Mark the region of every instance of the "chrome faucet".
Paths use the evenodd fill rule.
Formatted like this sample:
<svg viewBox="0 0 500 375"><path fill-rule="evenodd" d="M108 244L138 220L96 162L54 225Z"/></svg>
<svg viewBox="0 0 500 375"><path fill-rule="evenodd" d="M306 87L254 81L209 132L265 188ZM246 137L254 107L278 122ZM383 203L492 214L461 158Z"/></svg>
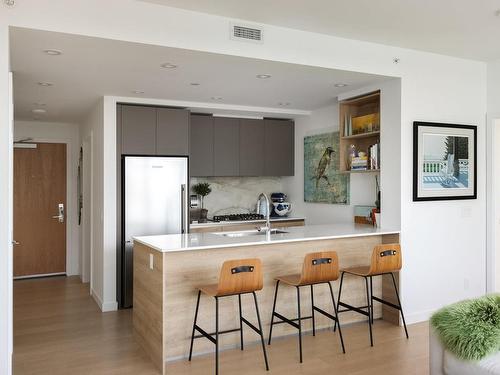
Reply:
<svg viewBox="0 0 500 375"><path fill-rule="evenodd" d="M270 221L270 202L268 197L265 193L261 193L258 198L257 203L257 213L260 214L260 210L261 206L260 203L262 198L264 198L266 202L267 207L266 216L266 227L262 227L258 228L259 232L264 230L269 233L270 233L271 228Z"/></svg>

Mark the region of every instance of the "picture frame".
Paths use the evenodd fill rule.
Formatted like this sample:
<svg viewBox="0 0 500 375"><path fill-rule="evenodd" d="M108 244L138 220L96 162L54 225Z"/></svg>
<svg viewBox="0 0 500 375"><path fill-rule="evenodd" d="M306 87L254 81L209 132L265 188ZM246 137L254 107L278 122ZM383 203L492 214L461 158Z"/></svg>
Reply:
<svg viewBox="0 0 500 375"><path fill-rule="evenodd" d="M428 201L477 199L477 126L455 124L415 121L413 125L413 201Z"/></svg>

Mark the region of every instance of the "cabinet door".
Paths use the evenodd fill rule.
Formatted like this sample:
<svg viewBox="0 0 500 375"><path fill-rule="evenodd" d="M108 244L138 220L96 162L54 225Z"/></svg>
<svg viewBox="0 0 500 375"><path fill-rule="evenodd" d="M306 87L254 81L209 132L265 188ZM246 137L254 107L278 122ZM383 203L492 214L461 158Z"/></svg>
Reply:
<svg viewBox="0 0 500 375"><path fill-rule="evenodd" d="M156 154L165 156L172 155L189 155L189 116L190 114L188 110L167 108L158 108L157 113L156 147Z"/></svg>
<svg viewBox="0 0 500 375"><path fill-rule="evenodd" d="M214 117L214 176L239 176L239 120L235 118Z"/></svg>
<svg viewBox="0 0 500 375"><path fill-rule="evenodd" d="M135 155L156 155L156 125L157 119L156 108L152 107L141 106L121 105L121 134L122 154Z"/></svg>
<svg viewBox="0 0 500 375"><path fill-rule="evenodd" d="M265 133L264 120L252 119L240 119L239 134L239 172L240 176L264 176L264 141Z"/></svg>
<svg viewBox="0 0 500 375"><path fill-rule="evenodd" d="M213 117L211 116L197 115L191 115L190 132L190 176L214 176L214 134Z"/></svg>
<svg viewBox="0 0 500 375"><path fill-rule="evenodd" d="M265 167L264 171L266 176L294 176L294 125L293 121L285 120L265 120Z"/></svg>

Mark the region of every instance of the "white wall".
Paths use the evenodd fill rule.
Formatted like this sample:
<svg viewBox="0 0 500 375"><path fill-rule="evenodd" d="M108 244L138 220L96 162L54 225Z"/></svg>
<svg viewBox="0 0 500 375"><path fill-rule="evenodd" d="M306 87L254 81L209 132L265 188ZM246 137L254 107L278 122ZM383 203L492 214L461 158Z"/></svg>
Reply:
<svg viewBox="0 0 500 375"><path fill-rule="evenodd" d="M12 294L13 262L12 249L13 201L12 196L13 192L12 185L13 174L12 159L13 123L12 93L11 76L9 69L8 30L2 12L0 12L0 129L0 245L2 257L0 264L0 318L0 374L10 374L12 369L12 321L13 301Z"/></svg>
<svg viewBox="0 0 500 375"><path fill-rule="evenodd" d="M66 271L68 275L80 275L80 245L79 236L80 228L78 224L77 189L77 173L80 145L79 125L75 124L34 121L15 121L14 128L14 139L15 141L25 138L32 138L36 142L44 142L67 143L67 188L66 211L67 233L67 252Z"/></svg>
<svg viewBox="0 0 500 375"><path fill-rule="evenodd" d="M488 290L491 292L500 292L500 199L496 198L500 195L500 172L498 168L500 158L500 61L488 63L487 72L487 89L488 105L487 128L488 182L487 186L488 192L488 233L487 274Z"/></svg>
<svg viewBox="0 0 500 375"><path fill-rule="evenodd" d="M339 130L339 123L338 102L336 101L330 105L313 111L310 116L300 116L295 119L295 176L283 178L283 188L293 205L293 216L305 216L308 224L320 224L331 223L352 222L354 213L354 205L374 205L376 197L375 190L375 174L351 174L350 181L350 205L336 204L314 203L304 202L304 137L309 135L325 133Z"/></svg>
<svg viewBox="0 0 500 375"><path fill-rule="evenodd" d="M403 302L410 322L427 318L430 312L452 301L482 294L485 290L485 227L486 223L485 168L486 67L484 63L428 53L266 25L264 44L242 43L228 39L229 19L170 8L132 0L73 0L70 7L65 0L22 0L11 10L0 12L0 99L3 104L0 108L8 108L8 57L7 26L11 25L109 38L294 63L392 76L402 78L401 107L401 215L402 243L405 255L402 282ZM413 120L426 120L478 124L478 199L469 201L431 202L412 203L412 124ZM9 181L11 173L9 154L9 119L5 111L0 113L1 142L0 177L1 181ZM2 211L0 215L3 246L10 253L9 235L11 215ZM3 361L8 358L10 345L9 324L1 325L0 337L7 338L0 348ZM1 264L3 268L0 292L7 296L10 288L9 265ZM0 192L2 207L10 205L11 190L2 185ZM2 307L2 316L9 322L10 303ZM399 58L399 64L392 63L395 57ZM115 189L116 181L108 189ZM111 220L112 215L101 217ZM106 144L112 150L115 146Z"/></svg>
<svg viewBox="0 0 500 375"><path fill-rule="evenodd" d="M84 175L84 185L91 185L91 196L90 209L84 212L86 222L90 222L91 242L90 246L91 276L90 284L91 294L103 312L116 310L118 306L116 298L116 101L107 97L100 99L88 114L81 129L81 140L90 140L92 153L91 158L91 174Z"/></svg>

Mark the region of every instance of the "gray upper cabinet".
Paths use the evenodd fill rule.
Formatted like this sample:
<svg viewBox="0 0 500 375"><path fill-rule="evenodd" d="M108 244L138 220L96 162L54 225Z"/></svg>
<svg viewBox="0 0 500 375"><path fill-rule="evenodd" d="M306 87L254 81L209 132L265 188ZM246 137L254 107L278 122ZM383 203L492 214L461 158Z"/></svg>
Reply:
<svg viewBox="0 0 500 375"><path fill-rule="evenodd" d="M117 120L119 125L117 133L121 140L121 154L132 155L189 155L189 131L190 111L182 109L121 104L117 106Z"/></svg>
<svg viewBox="0 0 500 375"><path fill-rule="evenodd" d="M156 129L157 117L156 108L152 107L125 105L121 105L121 136L122 154L133 155L154 155L156 152Z"/></svg>
<svg viewBox="0 0 500 375"><path fill-rule="evenodd" d="M239 135L239 119L235 118L214 117L213 123L214 129L214 176L236 176L240 175L239 166L239 158L240 160L239 149L240 138Z"/></svg>
<svg viewBox="0 0 500 375"><path fill-rule="evenodd" d="M295 157L294 152L294 122L287 120L275 120L265 119L265 160L264 175L269 176L294 176L294 161Z"/></svg>
<svg viewBox="0 0 500 375"><path fill-rule="evenodd" d="M190 134L190 175L195 177L206 176L214 176L214 119L212 116L198 115L191 115Z"/></svg>
<svg viewBox="0 0 500 375"><path fill-rule="evenodd" d="M239 176L260 176L264 175L264 171L265 157L264 150L265 128L263 120L251 119L240 119L239 134Z"/></svg>
<svg viewBox="0 0 500 375"><path fill-rule="evenodd" d="M189 155L189 126L190 112L184 109L164 108L158 108L157 111L156 150L156 155Z"/></svg>

